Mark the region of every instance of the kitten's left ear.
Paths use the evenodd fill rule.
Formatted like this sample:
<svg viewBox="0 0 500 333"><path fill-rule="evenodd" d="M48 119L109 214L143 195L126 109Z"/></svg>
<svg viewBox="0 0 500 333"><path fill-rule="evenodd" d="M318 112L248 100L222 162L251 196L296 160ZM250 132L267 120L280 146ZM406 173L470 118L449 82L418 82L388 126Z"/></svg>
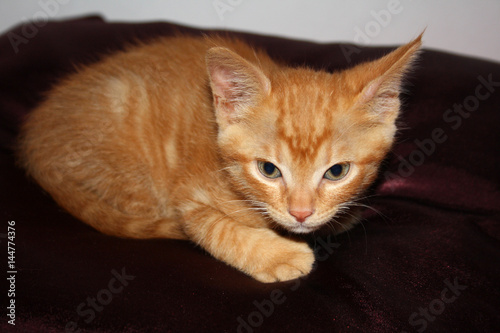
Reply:
<svg viewBox="0 0 500 333"><path fill-rule="evenodd" d="M366 80L361 91L358 96L358 103L368 106L372 113L378 121L385 123L393 123L399 112L400 103L399 99L399 95L401 91L402 81L405 74L410 70L413 63L416 59L421 45L422 32L416 39L409 43L400 47L383 57L377 60L357 66L354 70L358 71L359 75Z"/></svg>
<svg viewBox="0 0 500 333"><path fill-rule="evenodd" d="M245 116L251 107L255 106L261 98L269 94L271 88L270 81L260 69L235 53L226 48L220 47L215 47L208 50L206 57L206 61L213 95L217 121L219 125L224 127L233 123L237 122Z"/></svg>

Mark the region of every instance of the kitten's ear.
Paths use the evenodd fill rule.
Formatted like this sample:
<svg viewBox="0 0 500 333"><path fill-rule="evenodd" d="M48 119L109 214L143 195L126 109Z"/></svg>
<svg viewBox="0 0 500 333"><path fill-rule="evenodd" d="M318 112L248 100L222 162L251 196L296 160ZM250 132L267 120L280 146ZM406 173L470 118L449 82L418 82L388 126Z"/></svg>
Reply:
<svg viewBox="0 0 500 333"><path fill-rule="evenodd" d="M236 122L243 118L250 108L258 103L261 98L269 94L271 88L270 81L261 70L240 56L226 48L220 47L215 47L208 50L206 57L206 62L210 80L217 120L220 126L226 126Z"/></svg>
<svg viewBox="0 0 500 333"><path fill-rule="evenodd" d="M385 123L389 122L393 123L399 112L400 104L399 97L404 76L411 68L412 64L416 60L421 44L422 32L416 39L409 43L400 47L383 57L375 61L363 64L355 68L361 77L365 77L364 86L358 96L358 103L367 106L379 122Z"/></svg>

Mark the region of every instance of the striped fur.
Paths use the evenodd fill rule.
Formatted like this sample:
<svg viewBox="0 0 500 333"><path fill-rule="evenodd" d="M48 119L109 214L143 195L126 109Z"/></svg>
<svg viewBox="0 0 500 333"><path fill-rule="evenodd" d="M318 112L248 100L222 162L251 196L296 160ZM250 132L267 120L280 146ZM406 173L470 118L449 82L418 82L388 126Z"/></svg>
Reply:
<svg viewBox="0 0 500 333"><path fill-rule="evenodd" d="M354 221L335 218L375 179L379 164L391 147L396 129L395 122L400 107L398 96L403 76L409 69L421 43L419 38L382 58L339 73L316 72L306 68L290 68L277 64L264 53L240 41L222 38L199 38L178 36L132 47L79 70L55 86L46 99L29 117L23 126L19 147L20 161L29 173L62 207L81 220L104 233L121 237L190 239L218 258L263 282L291 280L310 272L315 257L305 242L279 235L276 228L302 233L310 232L330 223L337 233L348 229ZM341 162L350 162L350 170L343 179L334 182L323 177L330 167ZM270 162L279 168L282 176L272 180L259 172L258 161Z"/></svg>

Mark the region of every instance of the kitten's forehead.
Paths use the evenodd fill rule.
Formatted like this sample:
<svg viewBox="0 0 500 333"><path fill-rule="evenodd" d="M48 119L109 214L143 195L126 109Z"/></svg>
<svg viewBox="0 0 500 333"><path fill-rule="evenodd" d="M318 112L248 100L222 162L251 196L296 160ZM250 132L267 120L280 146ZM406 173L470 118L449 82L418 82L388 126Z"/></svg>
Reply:
<svg viewBox="0 0 500 333"><path fill-rule="evenodd" d="M339 134L339 124L343 123L345 117L342 113L340 99L330 76L318 74L318 77L311 77L309 82L290 79L286 87L277 95L276 106L279 115L276 122L276 132L278 140L292 151L296 157L303 160L316 158L321 146L330 145L332 140Z"/></svg>

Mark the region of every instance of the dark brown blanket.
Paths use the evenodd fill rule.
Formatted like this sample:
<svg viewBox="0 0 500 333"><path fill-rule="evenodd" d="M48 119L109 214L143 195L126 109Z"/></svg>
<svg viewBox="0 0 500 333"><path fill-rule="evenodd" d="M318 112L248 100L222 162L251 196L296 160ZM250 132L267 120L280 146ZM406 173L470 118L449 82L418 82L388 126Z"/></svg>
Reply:
<svg viewBox="0 0 500 333"><path fill-rule="evenodd" d="M11 261L12 267L2 266L9 283L0 291L2 308L0 331L11 332L273 332L498 332L500 326L500 64L427 50L410 79L402 99L405 106L399 139L366 203L375 209L366 211L363 223L347 234L313 239L310 245L315 248L318 261L315 270L305 279L277 284L262 284L214 259L190 242L169 240L130 240L105 236L78 221L63 211L15 165L12 148L20 123L56 80L73 69L76 64L89 63L135 39L143 40L180 31L199 34L203 32L166 23L144 24L109 24L96 17L79 20L20 26L0 37L0 237L2 263ZM363 48L350 45L330 44L326 45L246 34L239 34L290 65L302 65L334 71L387 53L389 48ZM15 221L14 229L8 230L8 221Z"/></svg>

